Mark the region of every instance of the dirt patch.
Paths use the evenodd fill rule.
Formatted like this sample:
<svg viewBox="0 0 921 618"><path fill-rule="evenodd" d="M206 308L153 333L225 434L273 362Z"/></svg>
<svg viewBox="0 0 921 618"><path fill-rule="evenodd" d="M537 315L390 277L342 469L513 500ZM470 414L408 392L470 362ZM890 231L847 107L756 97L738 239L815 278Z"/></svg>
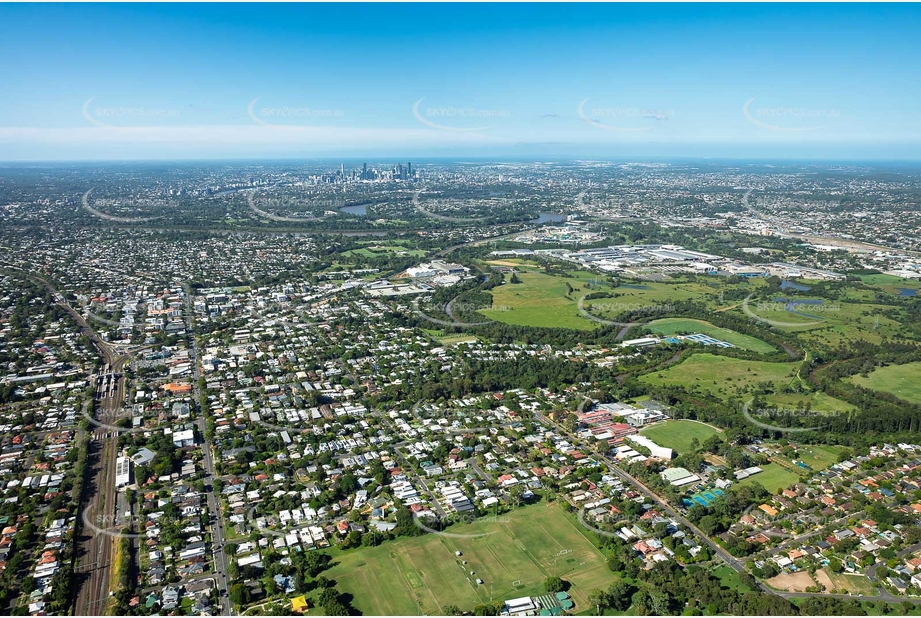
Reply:
<svg viewBox="0 0 921 618"><path fill-rule="evenodd" d="M831 590L835 588L835 585L830 576L824 569L820 569L816 571L815 578L818 583L824 587L826 592Z"/></svg>
<svg viewBox="0 0 921 618"><path fill-rule="evenodd" d="M767 584L776 589L791 592L805 592L807 588L815 586L816 582L811 577L808 572L797 572L795 573L783 573L767 580L765 580Z"/></svg>

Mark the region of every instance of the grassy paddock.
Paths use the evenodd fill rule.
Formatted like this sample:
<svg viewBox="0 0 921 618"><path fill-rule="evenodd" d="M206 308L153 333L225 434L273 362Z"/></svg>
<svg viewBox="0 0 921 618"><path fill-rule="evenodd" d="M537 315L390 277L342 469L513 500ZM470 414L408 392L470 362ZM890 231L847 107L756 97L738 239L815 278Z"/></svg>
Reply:
<svg viewBox="0 0 921 618"><path fill-rule="evenodd" d="M921 404L921 382L918 378L921 374L921 361L902 365L892 365L880 368L870 373L868 377L857 375L851 376L847 379L852 383L866 388L890 393L900 398L913 403Z"/></svg>
<svg viewBox="0 0 921 618"><path fill-rule="evenodd" d="M641 381L652 384L675 385L725 396L737 396L760 382L769 381L774 383L778 390L794 380L799 363L781 363L745 360L719 356L707 353L695 353L686 360L665 370L647 374L640 377Z"/></svg>
<svg viewBox="0 0 921 618"><path fill-rule="evenodd" d="M523 326L554 327L581 330L591 330L601 325L580 315L578 308L578 299L589 291L585 284L592 279L589 273L575 273L586 276L572 277L561 277L548 275L538 272L522 272L517 275L521 282L516 284L506 283L490 290L493 300L493 309L481 310L480 313L493 320L509 324ZM573 288L573 292L569 293L567 283Z"/></svg>
<svg viewBox="0 0 921 618"><path fill-rule="evenodd" d="M332 552L335 565L323 575L336 581L340 590L353 596L352 604L366 615L404 615L441 614L443 605L453 604L464 610L471 610L476 604L505 599L544 593L543 582L547 576L556 575L573 584L570 590L579 612L587 607L587 596L594 588L605 588L612 577L604 562L604 557L590 538L591 534L557 504L539 504L516 510L497 519L485 518L471 524L450 527L448 531L454 534L490 533L480 538L457 538L431 534L389 542L378 547ZM482 578L484 585L476 585L475 578ZM463 557L456 557L454 551L462 551Z"/></svg>

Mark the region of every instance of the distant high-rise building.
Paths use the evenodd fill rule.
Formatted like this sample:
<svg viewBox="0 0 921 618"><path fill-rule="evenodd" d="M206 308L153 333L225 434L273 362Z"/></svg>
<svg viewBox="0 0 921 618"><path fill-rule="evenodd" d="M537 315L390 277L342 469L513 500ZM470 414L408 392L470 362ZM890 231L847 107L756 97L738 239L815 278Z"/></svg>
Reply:
<svg viewBox="0 0 921 618"><path fill-rule="evenodd" d="M413 176L412 171L412 163L408 161L407 168L407 175L410 180Z"/></svg>

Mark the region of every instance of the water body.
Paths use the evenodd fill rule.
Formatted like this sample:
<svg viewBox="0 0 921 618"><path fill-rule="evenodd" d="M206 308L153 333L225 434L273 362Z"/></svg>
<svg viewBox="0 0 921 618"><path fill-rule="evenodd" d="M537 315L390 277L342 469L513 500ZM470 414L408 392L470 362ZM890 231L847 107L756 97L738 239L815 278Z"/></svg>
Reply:
<svg viewBox="0 0 921 618"><path fill-rule="evenodd" d="M344 206L339 208L339 212L358 216L367 216L367 204L359 204L357 205Z"/></svg>
<svg viewBox="0 0 921 618"><path fill-rule="evenodd" d="M786 303L790 306L799 305L824 305L824 299L792 299L784 297L778 297L774 299L774 302L781 302Z"/></svg>
<svg viewBox="0 0 921 618"><path fill-rule="evenodd" d="M910 297L917 297L917 291L913 289L905 288L897 288L901 296Z"/></svg>
<svg viewBox="0 0 921 618"><path fill-rule="evenodd" d="M539 213L539 217L536 219L536 223L540 224L548 222L562 222L564 219L564 215L559 214L555 213Z"/></svg>
<svg viewBox="0 0 921 618"><path fill-rule="evenodd" d="M809 291L811 287L785 280L781 282L780 289L782 290L786 290L790 289L798 291Z"/></svg>

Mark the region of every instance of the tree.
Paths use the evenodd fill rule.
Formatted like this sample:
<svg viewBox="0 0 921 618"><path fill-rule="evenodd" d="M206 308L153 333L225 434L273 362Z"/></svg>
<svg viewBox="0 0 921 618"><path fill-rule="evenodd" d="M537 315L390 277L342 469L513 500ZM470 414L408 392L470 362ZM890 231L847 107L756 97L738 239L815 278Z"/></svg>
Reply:
<svg viewBox="0 0 921 618"><path fill-rule="evenodd" d="M544 585L545 589L548 594L554 594L562 591L565 589L563 580L557 576L550 576L545 579Z"/></svg>
<svg viewBox="0 0 921 618"><path fill-rule="evenodd" d="M335 589L330 587L327 587L322 589L318 597L319 604L325 606L333 602L338 601L339 596Z"/></svg>
<svg viewBox="0 0 921 618"><path fill-rule="evenodd" d="M589 605L593 607L597 610L602 610L607 608L608 606L607 596L605 592L599 589L595 589L589 594L588 599ZM600 611L597 612L600 616Z"/></svg>
<svg viewBox="0 0 921 618"><path fill-rule="evenodd" d="M239 606L248 604L251 599L249 588L244 584L238 583L232 585L229 590L229 595L231 602L235 605Z"/></svg>
<svg viewBox="0 0 921 618"><path fill-rule="evenodd" d="M607 604L611 607L619 611L625 611L630 605L632 601L631 598L636 591L635 587L627 581L623 579L617 579L609 585L606 591Z"/></svg>
<svg viewBox="0 0 921 618"><path fill-rule="evenodd" d="M334 582L325 577L326 576L320 575L322 576L317 577L316 581L317 587L321 589L325 589L333 586Z"/></svg>
<svg viewBox="0 0 921 618"><path fill-rule="evenodd" d="M21 583L21 591L26 594L33 592L37 587L37 583L34 577L28 576L23 579Z"/></svg>
<svg viewBox="0 0 921 618"><path fill-rule="evenodd" d="M450 616L457 616L462 615L461 610L455 605L448 604L443 606L442 609L443 615Z"/></svg>
<svg viewBox="0 0 921 618"><path fill-rule="evenodd" d="M349 611L347 607L337 599L323 604L323 611L325 616L345 616L349 615Z"/></svg>

